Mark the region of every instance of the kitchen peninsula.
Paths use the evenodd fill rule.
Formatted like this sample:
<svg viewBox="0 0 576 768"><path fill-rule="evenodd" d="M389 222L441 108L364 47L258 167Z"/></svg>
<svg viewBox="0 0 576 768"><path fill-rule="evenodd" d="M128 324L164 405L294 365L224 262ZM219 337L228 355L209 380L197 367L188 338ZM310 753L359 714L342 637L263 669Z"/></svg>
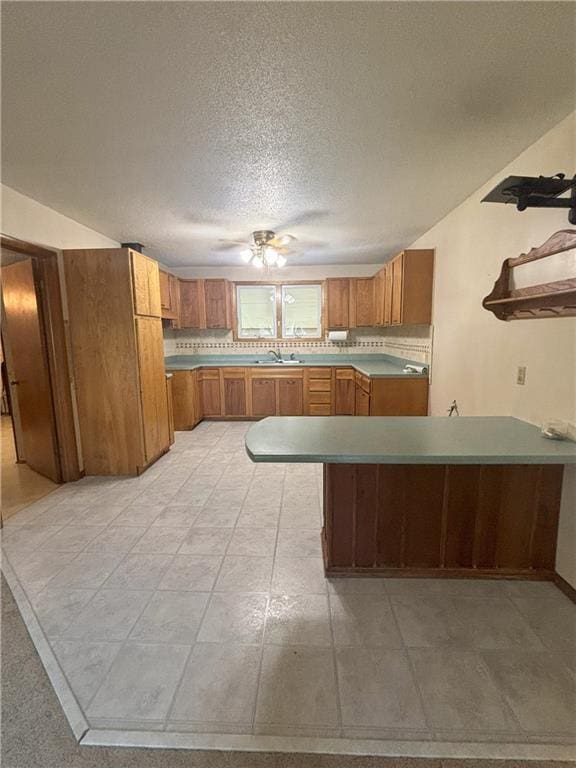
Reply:
<svg viewBox="0 0 576 768"><path fill-rule="evenodd" d="M375 575L494 576L551 579L554 575L557 532L564 464L576 464L576 442L545 440L537 427L512 417L380 417L368 419L327 417L312 420L299 418L268 418L251 427L246 437L246 451L254 462L324 463L324 507L323 544L326 575Z"/></svg>

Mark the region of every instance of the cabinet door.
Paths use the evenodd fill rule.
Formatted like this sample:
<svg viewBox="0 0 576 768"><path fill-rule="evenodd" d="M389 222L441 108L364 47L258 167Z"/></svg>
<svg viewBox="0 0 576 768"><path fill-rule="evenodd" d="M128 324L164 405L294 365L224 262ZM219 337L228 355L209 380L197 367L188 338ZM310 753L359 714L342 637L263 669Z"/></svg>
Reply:
<svg viewBox="0 0 576 768"><path fill-rule="evenodd" d="M169 432L168 409L166 393L166 382L164 370L164 358L162 324L160 318L146 317L136 317L136 330L139 368L141 408L146 464L169 448Z"/></svg>
<svg viewBox="0 0 576 768"><path fill-rule="evenodd" d="M148 286L149 296L149 315L156 317L161 317L161 302L159 276L159 270L158 263L152 259L147 259Z"/></svg>
<svg viewBox="0 0 576 768"><path fill-rule="evenodd" d="M273 416L276 412L276 388L274 379L253 379L251 383L252 403L252 416Z"/></svg>
<svg viewBox="0 0 576 768"><path fill-rule="evenodd" d="M392 263L392 295L391 324L396 325L402 323L402 309L403 287L403 259L401 255L395 258Z"/></svg>
<svg viewBox="0 0 576 768"><path fill-rule="evenodd" d="M326 282L327 322L328 329L345 328L350 328L350 323L349 311L350 309L350 280L347 278L328 278Z"/></svg>
<svg viewBox="0 0 576 768"><path fill-rule="evenodd" d="M204 319L204 304L203 297L202 282L198 280L179 280L179 324L181 328L196 328L200 329L206 327Z"/></svg>
<svg viewBox="0 0 576 768"><path fill-rule="evenodd" d="M278 389L278 416L292 416L303 415L303 384L302 379L284 379L280 378L277 383Z"/></svg>
<svg viewBox="0 0 576 768"><path fill-rule="evenodd" d="M224 378L223 382L224 402L224 415L229 416L243 416L247 414L246 405L246 382L245 378Z"/></svg>
<svg viewBox="0 0 576 768"><path fill-rule="evenodd" d="M355 389L354 372L351 370L336 370L335 383L335 415L355 415Z"/></svg>
<svg viewBox="0 0 576 768"><path fill-rule="evenodd" d="M173 397L172 387L173 383L173 378L170 376L166 376L166 388L167 402L168 420L169 444L172 445L175 439L174 434L175 429L174 424Z"/></svg>
<svg viewBox="0 0 576 768"><path fill-rule="evenodd" d="M383 268L374 276L374 318L376 326L383 326L385 322L384 306L385 302L385 269Z"/></svg>
<svg viewBox="0 0 576 768"><path fill-rule="evenodd" d="M172 381L173 406L174 418L174 428L177 430L188 430L193 428L199 420L196 371L174 371Z"/></svg>
<svg viewBox="0 0 576 768"><path fill-rule="evenodd" d="M221 329L227 329L231 327L230 318L229 295L229 286L227 280L214 279L204 280L204 292L206 328Z"/></svg>
<svg viewBox="0 0 576 768"><path fill-rule="evenodd" d="M370 395L366 392L356 383L355 400L355 416L366 416L370 415Z"/></svg>
<svg viewBox="0 0 576 768"><path fill-rule="evenodd" d="M202 378L200 381L200 395L202 412L205 417L218 416L222 415L220 391L220 382L219 378Z"/></svg>
<svg viewBox="0 0 576 768"><path fill-rule="evenodd" d="M159 269L159 279L160 295L161 305L162 309L170 310L171 308L170 277L169 274Z"/></svg>
<svg viewBox="0 0 576 768"><path fill-rule="evenodd" d="M428 412L428 379L395 378L373 379L370 406L370 414L377 416L426 416Z"/></svg>
<svg viewBox="0 0 576 768"><path fill-rule="evenodd" d="M390 325L392 322L392 295L393 291L392 270L392 263L385 265L384 278L384 325Z"/></svg>
<svg viewBox="0 0 576 768"><path fill-rule="evenodd" d="M375 312L374 289L375 283L373 278L359 278L354 280L354 307L355 311L354 324L357 327L373 327L375 324Z"/></svg>
<svg viewBox="0 0 576 768"><path fill-rule="evenodd" d="M150 315L150 299L147 257L135 251L131 251L132 276L135 314L142 315Z"/></svg>

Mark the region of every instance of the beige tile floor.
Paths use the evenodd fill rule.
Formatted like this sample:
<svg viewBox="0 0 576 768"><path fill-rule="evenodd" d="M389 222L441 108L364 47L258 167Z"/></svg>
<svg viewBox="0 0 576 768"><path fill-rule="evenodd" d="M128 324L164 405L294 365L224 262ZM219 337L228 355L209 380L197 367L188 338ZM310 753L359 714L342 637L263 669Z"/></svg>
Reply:
<svg viewBox="0 0 576 768"><path fill-rule="evenodd" d="M0 511L3 522L20 510L58 488L57 484L30 469L26 463L16 463L16 455L11 417L3 414L0 418Z"/></svg>
<svg viewBox="0 0 576 768"><path fill-rule="evenodd" d="M191 433L178 433L174 448L139 479L90 478L61 488L6 521L3 548L91 728L102 729L376 739L570 744L576 740L576 607L551 584L505 581L370 579L324 579L319 539L321 468L315 465L254 465L242 448L247 423L204 423Z"/></svg>

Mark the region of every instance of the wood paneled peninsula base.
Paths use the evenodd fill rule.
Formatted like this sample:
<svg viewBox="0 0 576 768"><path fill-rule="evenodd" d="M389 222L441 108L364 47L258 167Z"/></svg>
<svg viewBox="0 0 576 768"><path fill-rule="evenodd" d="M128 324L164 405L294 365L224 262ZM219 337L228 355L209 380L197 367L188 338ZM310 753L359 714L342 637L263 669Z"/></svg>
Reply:
<svg viewBox="0 0 576 768"><path fill-rule="evenodd" d="M375 575L420 576L553 578L564 464L576 463L576 443L547 441L533 425L509 417L409 418L337 417L311 418L269 418L251 427L246 438L247 451L254 461L298 462L322 462L324 466L324 515L323 544L326 575L367 576Z"/></svg>

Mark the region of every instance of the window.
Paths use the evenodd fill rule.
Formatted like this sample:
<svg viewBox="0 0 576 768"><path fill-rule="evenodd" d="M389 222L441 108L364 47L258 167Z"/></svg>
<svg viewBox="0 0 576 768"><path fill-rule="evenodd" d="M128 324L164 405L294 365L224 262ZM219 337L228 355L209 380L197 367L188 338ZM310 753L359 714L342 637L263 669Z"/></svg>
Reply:
<svg viewBox="0 0 576 768"><path fill-rule="evenodd" d="M305 339L320 338L322 334L322 283L269 284L263 283L236 284L236 338L240 340L267 339Z"/></svg>
<svg viewBox="0 0 576 768"><path fill-rule="evenodd" d="M298 284L294 285L281 285L282 311L282 338L319 338L321 334L322 286L318 284Z"/></svg>
<svg viewBox="0 0 576 768"><path fill-rule="evenodd" d="M276 287L272 285L254 284L256 285L237 285L237 335L239 339L276 338L277 319L276 314Z"/></svg>

